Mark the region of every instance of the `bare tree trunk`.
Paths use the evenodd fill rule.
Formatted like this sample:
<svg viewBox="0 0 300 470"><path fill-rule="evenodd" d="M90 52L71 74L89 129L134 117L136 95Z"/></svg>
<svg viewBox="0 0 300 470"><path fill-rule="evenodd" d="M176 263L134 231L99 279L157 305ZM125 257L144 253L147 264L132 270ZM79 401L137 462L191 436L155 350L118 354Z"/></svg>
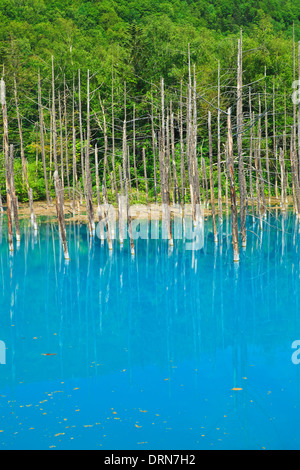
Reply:
<svg viewBox="0 0 300 470"><path fill-rule="evenodd" d="M107 187L106 176L106 171L109 175L110 172L108 162L108 138L107 133L106 116L104 106L101 99L100 94L99 96L99 101L101 106L103 119L103 123L104 143L104 162L103 179L103 183L105 187Z"/></svg>
<svg viewBox="0 0 300 470"><path fill-rule="evenodd" d="M101 204L100 196L99 173L98 156L98 152L97 143L95 146L95 167L96 183L97 199L98 211Z"/></svg>
<svg viewBox="0 0 300 470"><path fill-rule="evenodd" d="M178 184L178 179L176 166L175 155L175 146L174 127L174 115L172 111L171 113L171 151L172 159L173 173L174 191L175 195L178 194L179 187Z"/></svg>
<svg viewBox="0 0 300 470"><path fill-rule="evenodd" d="M261 138L262 133L261 128L261 116L262 112L261 111L261 103L260 94L259 97L259 108L258 129L258 160L259 176L261 188L261 194L263 206L263 215L266 216L266 201L265 196L264 181L262 169L261 148L261 144L262 136Z"/></svg>
<svg viewBox="0 0 300 470"><path fill-rule="evenodd" d="M238 42L238 49L237 72L237 145L239 166L238 177L239 181L240 201L241 237L241 241L242 247L246 247L247 236L246 235L246 199L245 176L244 172L243 149L242 143L243 129L243 120L242 85L242 76L243 72L242 61L242 31L241 36Z"/></svg>
<svg viewBox="0 0 300 470"><path fill-rule="evenodd" d="M10 160L9 165L10 163L10 167L11 189L11 199L12 211L14 219L16 232L16 239L18 244L19 244L21 239L20 234L20 230L18 212L18 206L17 199L15 191L14 167L14 149L13 145L10 145L10 151L9 156Z"/></svg>
<svg viewBox="0 0 300 470"><path fill-rule="evenodd" d="M132 194L131 181L131 177L130 160L130 150L128 145L127 148L127 161L128 175L128 179L129 191L130 197L132 200Z"/></svg>
<svg viewBox="0 0 300 470"><path fill-rule="evenodd" d="M63 127L62 116L61 101L60 92L58 92L58 99L59 117L60 137L60 150L61 170L61 183L63 191L64 193L64 160L63 141Z"/></svg>
<svg viewBox="0 0 300 470"><path fill-rule="evenodd" d="M26 161L25 157L23 139L22 127L19 110L18 100L17 87L16 77L14 74L14 90L17 119L19 132L20 144L20 149L22 165L23 176L25 180L27 189L28 196L29 202L30 200L30 190L28 178ZM31 221L34 225L35 218L34 213L33 204L30 204Z"/></svg>
<svg viewBox="0 0 300 470"><path fill-rule="evenodd" d="M273 156L274 160L275 176L275 194L277 200L278 198L278 171L277 160L276 141L276 115L275 96L275 80L273 80Z"/></svg>
<svg viewBox="0 0 300 470"><path fill-rule="evenodd" d="M173 197L172 198L174 201L174 198L172 190L173 187L172 182L171 168L170 161L171 163L170 156L170 138L169 127L170 125L169 112L167 112L166 125L166 181L166 185L168 201L168 204L170 204L170 190L171 192Z"/></svg>
<svg viewBox="0 0 300 470"><path fill-rule="evenodd" d="M194 211L194 222L196 223L198 215L197 211L197 207L199 207L201 202L200 188L199 175L199 167L197 155L197 102L196 81L195 64L193 70L194 81L193 88L193 116L192 131L191 135L192 139L191 146L192 168L192 183L193 189Z"/></svg>
<svg viewBox="0 0 300 470"><path fill-rule="evenodd" d="M281 174L281 206L282 210L285 210L286 196L286 178L285 169L284 154L282 148L280 148L279 155L280 166Z"/></svg>
<svg viewBox="0 0 300 470"><path fill-rule="evenodd" d="M234 170L233 149L233 145L231 123L231 109L228 109L227 121L228 133L228 139L227 143L228 147L228 160L227 164L230 183L231 207L232 229L233 256L233 262L239 262L239 237L238 226L237 207L236 203L235 180Z"/></svg>
<svg viewBox="0 0 300 470"><path fill-rule="evenodd" d="M260 144L256 142L255 133L254 134L254 160L255 164L256 180L256 189L257 207L257 211L259 215L260 223L260 227L262 231L262 219L263 205L261 202L261 198L259 177L259 173L258 154L258 146ZM253 122L255 122L255 115L253 111Z"/></svg>
<svg viewBox="0 0 300 470"><path fill-rule="evenodd" d="M268 189L268 193L269 207L271 203L271 187L270 180L269 161L269 156L268 137L268 120L267 101L267 90L265 85L265 136L266 156L266 167L267 175Z"/></svg>
<svg viewBox="0 0 300 470"><path fill-rule="evenodd" d="M1 101L3 117L4 137L4 145L5 165L6 187L7 213L8 222L9 244L9 248L10 252L14 252L13 237L12 216L11 212L12 200L11 177L11 171L9 149L8 128L7 107L6 102L5 83L3 79L1 79Z"/></svg>
<svg viewBox="0 0 300 470"><path fill-rule="evenodd" d="M81 83L80 70L78 70L78 83L79 113L79 129L80 135L81 155L81 167L83 186L83 190L85 194L86 192L85 174L84 155L83 134L82 121L82 114L81 93Z"/></svg>
<svg viewBox="0 0 300 470"><path fill-rule="evenodd" d="M298 179L300 182L300 99L298 99L298 103L297 118L298 122L297 123L297 130L298 136L297 149L298 173ZM300 40L298 43L298 97L300 97Z"/></svg>
<svg viewBox="0 0 300 470"><path fill-rule="evenodd" d="M123 188L123 183L122 168L120 164L119 166L119 172L120 186L121 196L119 199L118 207L119 221L119 236L121 247L123 244L124 237L123 230L123 199L124 195Z"/></svg>
<svg viewBox="0 0 300 470"><path fill-rule="evenodd" d="M185 188L186 184L185 177L184 153L183 131L183 120L182 99L182 81L181 79L180 100L180 146L181 166L181 194L182 208L184 207L185 203Z"/></svg>
<svg viewBox="0 0 300 470"><path fill-rule="evenodd" d="M4 211L3 206L2 196L1 191L1 185L0 188L0 213L2 217Z"/></svg>
<svg viewBox="0 0 300 470"><path fill-rule="evenodd" d="M149 205L148 188L147 174L146 163L145 152L145 148L143 148L142 151L143 161L144 167L144 171L145 185L146 195L147 205Z"/></svg>
<svg viewBox="0 0 300 470"><path fill-rule="evenodd" d="M253 184L252 166L253 152L253 125L251 125L252 113L251 89L249 86L249 119L251 127L250 130L250 138L249 159L249 177L250 193L252 212L252 216L253 224L255 221L254 201Z"/></svg>
<svg viewBox="0 0 300 470"><path fill-rule="evenodd" d="M109 250L111 251L113 250L111 234L109 223L109 216L108 209L105 209L104 211L104 215L106 223L107 241ZM104 206L107 207L108 207L108 203L106 189L104 185L102 185L102 190Z"/></svg>
<svg viewBox="0 0 300 470"><path fill-rule="evenodd" d="M89 69L87 75L87 124L86 153L85 158L86 156L86 169L85 167L86 179L87 209L88 213L90 234L93 235L95 230L94 213L93 204L92 183L90 167L90 108L90 84Z"/></svg>
<svg viewBox="0 0 300 470"><path fill-rule="evenodd" d="M52 58L52 122L53 142L53 156L55 168L55 172L56 170L58 173L57 152L57 135L56 120L56 116L55 95L55 85L54 68L54 64L53 55Z"/></svg>
<svg viewBox="0 0 300 470"><path fill-rule="evenodd" d="M218 60L218 101L217 122L217 154L218 176L218 206L219 220L222 225L223 219L222 196L222 191L221 170L221 152L220 131L220 63Z"/></svg>
<svg viewBox="0 0 300 470"><path fill-rule="evenodd" d="M205 160L202 156L201 160L202 166L202 172L205 185L206 195L206 207L208 210L209 206L209 193L207 177L206 167L205 162Z"/></svg>
<svg viewBox="0 0 300 470"><path fill-rule="evenodd" d="M73 79L73 87L72 108L72 139L73 161L73 213L75 217L76 205L77 182L77 172L76 151L76 139L75 118L75 91L74 76ZM78 213L80 208L78 203Z"/></svg>
<svg viewBox="0 0 300 470"><path fill-rule="evenodd" d="M151 123L152 143L153 158L154 174L154 188L155 200L155 204L157 204L157 179L156 160L156 149L157 145L154 128L154 121L153 102L153 96L151 92Z"/></svg>
<svg viewBox="0 0 300 470"><path fill-rule="evenodd" d="M211 202L211 208L213 224L214 240L216 245L218 242L218 237L216 224L215 211L214 189L213 172L212 150L212 144L211 123L211 113L209 110L208 115L208 123L209 145L209 149L210 171L210 180Z"/></svg>
<svg viewBox="0 0 300 470"><path fill-rule="evenodd" d="M40 130L41 152L43 166L44 174L45 187L46 193L47 205L49 208L50 202L50 197L48 187L47 173L46 166L45 154L44 133L44 127L43 110L41 98L41 94L40 75L40 71L38 74L38 98L39 114Z"/></svg>
<svg viewBox="0 0 300 470"><path fill-rule="evenodd" d="M118 201L118 192L116 176L115 165L115 138L114 119L114 85L113 70L113 66L112 69L112 93L111 97L112 105L112 162L113 172L114 184L116 192L116 197Z"/></svg>
<svg viewBox="0 0 300 470"><path fill-rule="evenodd" d="M66 173L68 189L68 195L69 201L71 200L70 185L70 176L69 167L68 146L68 130L67 109L67 102L66 89L65 74L64 76L64 111L65 131L65 147Z"/></svg>

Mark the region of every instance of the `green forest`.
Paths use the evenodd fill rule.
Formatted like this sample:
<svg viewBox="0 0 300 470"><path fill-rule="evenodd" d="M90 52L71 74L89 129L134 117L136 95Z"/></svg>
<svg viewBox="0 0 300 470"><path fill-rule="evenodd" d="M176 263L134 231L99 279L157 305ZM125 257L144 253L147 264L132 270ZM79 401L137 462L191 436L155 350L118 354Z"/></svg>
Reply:
<svg viewBox="0 0 300 470"><path fill-rule="evenodd" d="M298 75L297 55L300 36L300 2L287 0L171 0L167 1L149 0L96 0L92 1L78 0L0 0L0 62L6 86L10 144L14 144L16 191L20 201L28 200L21 168L19 134L14 87L16 81L25 156L27 160L29 181L35 200L45 198L39 125L38 86L38 73L41 77L41 98L44 111L45 140L47 173L51 174L52 151L50 114L52 109L51 62L53 55L54 65L58 152L72 163L72 109L75 108L75 122L76 158L80 177L80 148L78 114L78 78L80 69L83 127L86 128L86 76L90 73L91 164L94 165L93 148L97 143L101 172L106 151L110 162L113 145L117 166L122 160L122 145L123 123L125 119L130 158L135 153L137 161L137 172L143 189L142 147L146 149L150 194L152 190L153 152L150 114L154 113L155 127L159 128L161 91L160 84L164 78L166 107L171 107L175 117L175 140L176 162L180 167L179 144L179 101L186 101L188 78L188 47L194 75L197 81L197 156L207 158L207 110L212 110L214 160L216 158L216 133L218 66L220 71L220 109L225 110L235 102L237 43L242 31L243 43L243 84L251 84L254 112L259 113L259 96L263 110L268 109L269 129L274 126L272 107L276 97L276 134L281 136L292 121L292 82ZM248 88L243 88L244 118L249 111ZM4 162L0 169L2 195L5 200ZM221 117L221 140L226 138L226 118ZM274 146L270 130L270 139L263 142L261 147ZM72 185L72 169L67 184ZM275 145L283 145L280 136ZM250 138L245 134L245 142Z"/></svg>

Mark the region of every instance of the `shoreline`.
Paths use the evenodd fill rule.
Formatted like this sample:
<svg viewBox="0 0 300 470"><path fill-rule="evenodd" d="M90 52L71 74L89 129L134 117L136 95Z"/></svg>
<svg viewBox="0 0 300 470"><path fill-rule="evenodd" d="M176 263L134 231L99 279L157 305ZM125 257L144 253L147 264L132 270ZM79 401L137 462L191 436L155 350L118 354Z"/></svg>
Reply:
<svg viewBox="0 0 300 470"><path fill-rule="evenodd" d="M148 218L151 211L151 219L161 219L162 213L162 205L153 203L148 205L137 203L130 206L132 219L141 218ZM73 202L66 200L64 206L66 223L73 222L79 222L88 223L88 218L86 212L86 208L85 204L80 206L80 212L78 212L78 206L77 204L75 217L73 214ZM33 203L34 213L36 217L57 217L56 206L53 201L48 207L46 201L37 201ZM30 217L30 209L28 203L19 203L18 215L20 220L29 219ZM267 210L282 210L280 206L280 200L275 198L271 198L271 204L267 208ZM170 211L171 217L181 214L181 207L178 205L170 205ZM212 210L202 207L202 213L204 217L208 217L212 215ZM184 214L192 216L191 205L189 202L184 209ZM285 213L293 208L292 200L289 200L285 210ZM230 215L230 206L229 204L227 213L224 202L223 205L223 215ZM95 220L98 220L97 205L94 205ZM112 205L110 206L114 209L116 218L118 219L118 208ZM218 205L216 202L215 207L216 216L218 214ZM4 204L3 206L5 215L6 204ZM251 204L249 200L248 206L251 210ZM256 206L256 200L253 205Z"/></svg>

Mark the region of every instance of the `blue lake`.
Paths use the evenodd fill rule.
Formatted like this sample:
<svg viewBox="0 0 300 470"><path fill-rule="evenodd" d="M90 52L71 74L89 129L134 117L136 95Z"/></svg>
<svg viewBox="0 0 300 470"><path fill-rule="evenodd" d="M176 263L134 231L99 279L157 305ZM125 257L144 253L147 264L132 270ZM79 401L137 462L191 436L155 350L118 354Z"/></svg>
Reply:
<svg viewBox="0 0 300 470"><path fill-rule="evenodd" d="M297 222L292 214L265 219L262 235L258 224L248 220L248 243L238 266L232 262L232 248L229 222L225 219L220 232L221 243L215 249L211 220L205 221L204 248L197 251L186 250L184 242L177 240L171 253L165 240L136 240L136 258L131 258L129 242L125 241L123 250L115 240L113 254L97 237L91 240L85 225L71 223L66 226L71 262L64 262L56 221L39 220L39 230L36 237L26 221L21 222L22 239L13 256L9 255L6 220L0 221L0 340L6 344L6 364L0 364L0 449L255 449L299 449L300 389L300 366L292 363L292 341L300 339L299 293L300 289L300 237Z"/></svg>

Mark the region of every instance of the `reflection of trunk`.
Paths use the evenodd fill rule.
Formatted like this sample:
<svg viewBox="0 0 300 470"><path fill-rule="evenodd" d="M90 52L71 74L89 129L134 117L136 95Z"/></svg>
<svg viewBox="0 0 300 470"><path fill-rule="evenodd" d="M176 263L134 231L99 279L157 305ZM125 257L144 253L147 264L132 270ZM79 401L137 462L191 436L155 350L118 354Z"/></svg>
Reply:
<svg viewBox="0 0 300 470"><path fill-rule="evenodd" d="M111 233L109 223L109 213L108 206L106 189L104 185L102 185L102 190L104 206L104 214L106 226L107 236L107 241L110 252L113 248L112 246Z"/></svg>
<svg viewBox="0 0 300 470"><path fill-rule="evenodd" d="M261 188L261 195L262 207L263 215L266 216L266 202L265 195L264 182L262 169L261 146L261 134L262 136L261 127L261 101L259 96L259 109L258 130L258 155L257 153L258 160L259 176Z"/></svg>
<svg viewBox="0 0 300 470"><path fill-rule="evenodd" d="M58 173L58 171L55 171L54 176L55 191L56 199L56 208L59 226L61 238L63 246L64 256L66 260L69 260L69 255L67 241L66 236L66 232L64 214L63 201L62 192L62 188Z"/></svg>
<svg viewBox="0 0 300 470"><path fill-rule="evenodd" d="M17 242L20 242L20 230L18 212L18 206L17 199L15 191L14 167L14 154L13 145L10 145L10 166L11 190L12 206L12 210L15 224L16 232L16 236Z"/></svg>

